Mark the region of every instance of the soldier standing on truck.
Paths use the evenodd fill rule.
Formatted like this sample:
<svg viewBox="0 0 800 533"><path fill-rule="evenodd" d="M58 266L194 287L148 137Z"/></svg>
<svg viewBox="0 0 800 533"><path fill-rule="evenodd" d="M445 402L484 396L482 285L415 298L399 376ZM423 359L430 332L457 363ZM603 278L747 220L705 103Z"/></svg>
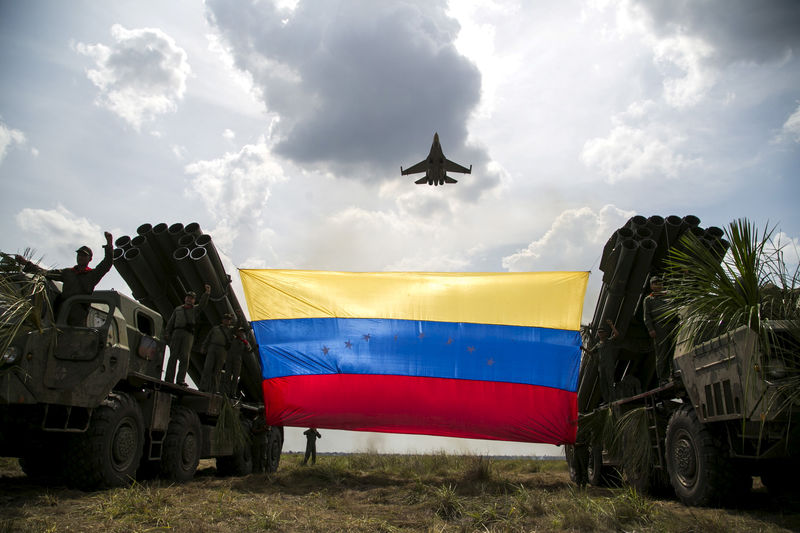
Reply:
<svg viewBox="0 0 800 533"><path fill-rule="evenodd" d="M306 465L308 461L309 457L311 457L312 465L314 465L316 461L316 446L315 442L316 438L321 438L321 434L314 428L310 428L303 433L307 437L307 444L304 459L302 465Z"/></svg>
<svg viewBox="0 0 800 533"><path fill-rule="evenodd" d="M606 324L598 328L597 334L599 340L592 350L597 353L600 378L600 388L604 401L609 403L614 399L613 395L618 348L616 342L619 336L619 333L612 321L607 319ZM609 337L609 331L611 331L611 335Z"/></svg>
<svg viewBox="0 0 800 533"><path fill-rule="evenodd" d="M244 327L238 327L235 332L231 347L228 353L225 365L225 369L226 375L223 388L223 392L230 397L236 396L243 358L245 354L252 351L249 343L246 338L246 333Z"/></svg>
<svg viewBox="0 0 800 533"><path fill-rule="evenodd" d="M164 379L168 382L174 382L182 386L186 387L185 379L189 364L192 346L194 341L194 332L198 313L203 311L208 304L211 288L210 284L204 284L205 291L200 300L199 304L195 305L196 295L192 290L186 294L184 304L175 308L167 323L165 331L165 338L170 348L170 355ZM178 361L179 367L176 380L175 372Z"/></svg>
<svg viewBox="0 0 800 533"><path fill-rule="evenodd" d="M104 232L105 241L103 259L94 270L88 266L93 257L92 250L87 246L81 246L76 252L76 265L71 268L52 270L45 270L19 255L14 256L16 260L23 265L25 272L34 272L42 274L49 279L62 282L62 291L54 303L54 311L56 315L60 306L69 297L80 295L91 295L95 287L112 266L113 250L112 233ZM67 320L69 326L87 327L86 320L89 309L89 304L78 304L71 307Z"/></svg>
<svg viewBox="0 0 800 533"><path fill-rule="evenodd" d="M663 316L666 309L665 293L663 287L661 278L653 276L650 281L651 292L645 299L643 305L643 317L650 336L653 340L656 359L656 369L659 385L665 385L671 378L672 354L672 326Z"/></svg>
<svg viewBox="0 0 800 533"><path fill-rule="evenodd" d="M234 315L230 313L225 313L222 318L221 323L213 327L209 332L203 342L201 351L206 354L203 372L201 380L200 389L206 392L219 393L222 370L226 362L227 354L233 340L232 323L233 325Z"/></svg>

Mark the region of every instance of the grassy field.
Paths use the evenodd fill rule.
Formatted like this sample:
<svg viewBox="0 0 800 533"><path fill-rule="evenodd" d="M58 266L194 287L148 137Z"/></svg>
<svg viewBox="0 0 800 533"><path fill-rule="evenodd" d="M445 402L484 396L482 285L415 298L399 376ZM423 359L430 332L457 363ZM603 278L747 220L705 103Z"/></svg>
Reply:
<svg viewBox="0 0 800 533"><path fill-rule="evenodd" d="M771 499L758 482L744 509L689 509L674 500L647 499L626 488L589 488L582 492L570 484L564 461L503 460L441 454L414 456L363 454L320 457L316 466L301 466L298 454L284 454L278 474L218 479L213 461L203 461L197 476L191 483L176 485L160 480L137 483L128 488L86 493L59 486L38 485L24 476L14 459L0 459L0 531L71 532L145 532L168 531L201 532L313 531L329 533L339 531L385 532L402 531L643 531L690 532L788 531L800 530L800 501Z"/></svg>

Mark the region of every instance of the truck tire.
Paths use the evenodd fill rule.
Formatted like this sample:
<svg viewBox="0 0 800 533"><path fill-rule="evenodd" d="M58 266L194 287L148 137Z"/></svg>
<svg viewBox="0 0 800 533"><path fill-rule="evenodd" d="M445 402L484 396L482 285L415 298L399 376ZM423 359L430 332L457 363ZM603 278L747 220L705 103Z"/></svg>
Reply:
<svg viewBox="0 0 800 533"><path fill-rule="evenodd" d="M278 428L273 426L269 431L267 443L267 472L272 473L277 472L279 465L281 455L283 440L282 434Z"/></svg>
<svg viewBox="0 0 800 533"><path fill-rule="evenodd" d="M70 440L66 457L63 463L64 473L68 483L84 490L103 488L127 486L133 481L143 452L144 438L144 425L143 418L139 405L133 397L124 393L114 393L99 407L93 410L88 430L84 433L76 435Z"/></svg>
<svg viewBox="0 0 800 533"><path fill-rule="evenodd" d="M161 471L165 478L180 482L191 480L194 476L199 463L202 446L202 437L200 421L195 412L183 406L175 406L171 412L171 416L163 446L161 465Z"/></svg>
<svg viewBox="0 0 800 533"><path fill-rule="evenodd" d="M251 446L249 441L233 451L233 455L220 457L216 457L217 474L223 476L244 476L253 473L254 460ZM250 436L251 422L243 420L241 423L244 435Z"/></svg>
<svg viewBox="0 0 800 533"><path fill-rule="evenodd" d="M604 470L602 452L603 452L602 445L595 443L589 445L588 454L589 458L587 470L588 482L593 486L602 487L608 485L608 478Z"/></svg>
<svg viewBox="0 0 800 533"><path fill-rule="evenodd" d="M672 414L667 428L666 437L666 463L671 483L679 499L685 504L691 506L707 506L726 503L743 490L744 484L734 464L729 460L726 451L714 438L708 427L700 422L692 406L685 405Z"/></svg>
<svg viewBox="0 0 800 533"><path fill-rule="evenodd" d="M252 440L251 450L253 461L253 473L263 473L267 472L268 460L268 440L269 432L265 430L264 432L251 435L251 442Z"/></svg>

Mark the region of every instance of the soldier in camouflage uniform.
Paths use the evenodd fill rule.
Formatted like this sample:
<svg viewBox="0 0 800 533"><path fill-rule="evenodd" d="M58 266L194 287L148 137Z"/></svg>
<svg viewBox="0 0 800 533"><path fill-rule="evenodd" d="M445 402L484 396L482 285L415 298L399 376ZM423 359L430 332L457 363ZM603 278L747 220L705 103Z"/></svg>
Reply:
<svg viewBox="0 0 800 533"><path fill-rule="evenodd" d="M221 324L216 325L210 330L203 343L201 351L206 354L202 378L201 379L200 389L206 392L217 393L221 392L220 387L222 369L226 362L228 349L230 349L234 334L232 328L234 315L230 313L225 313L222 318Z"/></svg>
<svg viewBox="0 0 800 533"><path fill-rule="evenodd" d="M247 340L244 327L239 327L235 332L234 339L228 352L225 364L225 383L223 387L225 394L231 397L235 397L236 395L244 354L251 352L252 348Z"/></svg>
<svg viewBox="0 0 800 533"><path fill-rule="evenodd" d="M112 266L113 250L112 233L104 232L105 241L103 259L94 270L88 266L93 257L92 250L87 246L81 246L76 252L76 265L71 268L52 270L44 270L18 254L14 257L23 267L25 272L36 272L42 274L49 279L63 282L62 291L54 303L54 313L58 313L61 304L71 296L82 295L91 295L95 287ZM71 326L86 327L86 321L89 309L88 304L79 304L71 306L67 320L67 324Z"/></svg>
<svg viewBox="0 0 800 533"><path fill-rule="evenodd" d="M665 294L661 279L655 276L650 279L651 292L645 299L643 305L643 317L650 336L653 340L656 359L656 371L660 386L664 384L670 380L672 371L672 334L673 324L665 319L663 315L666 310Z"/></svg>
<svg viewBox="0 0 800 533"><path fill-rule="evenodd" d="M198 313L202 312L208 304L211 288L209 284L204 285L205 290L200 299L199 304L195 305L196 294L191 291L185 295L184 305L176 307L166 324L165 336L170 348L170 356L164 378L166 382L173 382L186 387L185 379L189 364L192 346L194 341L194 329L197 322ZM177 362L180 362L176 380L175 371Z"/></svg>

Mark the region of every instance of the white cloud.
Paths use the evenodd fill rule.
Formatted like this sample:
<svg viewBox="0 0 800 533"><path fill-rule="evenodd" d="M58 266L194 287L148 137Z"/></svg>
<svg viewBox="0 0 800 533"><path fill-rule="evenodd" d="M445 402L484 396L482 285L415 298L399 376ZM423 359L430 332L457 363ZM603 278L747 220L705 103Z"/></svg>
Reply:
<svg viewBox="0 0 800 533"><path fill-rule="evenodd" d="M613 205L606 205L597 211L587 207L566 210L557 216L550 228L542 237L532 242L524 249L503 258L502 265L510 271L526 271L593 270L596 274L604 245L613 232L624 224L636 212L623 210ZM582 318L584 323L590 320L600 292L602 277L598 275L590 275L585 297Z"/></svg>
<svg viewBox="0 0 800 533"><path fill-rule="evenodd" d="M606 205L597 211L589 207L584 207L566 210L557 216L550 228L542 237L532 242L524 249L502 259L502 266L510 271L528 271L589 269L600 255L604 244L611 234L628 220L636 212L623 210L613 205Z"/></svg>
<svg viewBox="0 0 800 533"><path fill-rule="evenodd" d="M665 102L677 108L685 108L697 105L714 85L717 79L716 69L710 66L707 60L713 56L713 50L706 42L699 38L681 35L658 40L654 45L655 62L668 72L675 68L683 75L667 75L663 82Z"/></svg>
<svg viewBox="0 0 800 533"><path fill-rule="evenodd" d="M677 178L682 171L698 161L681 155L678 151L685 139L676 133L664 130L660 131L658 127L638 128L615 121L616 125L607 137L600 137L588 140L584 145L579 159L586 165L599 171L609 183L655 177Z"/></svg>
<svg viewBox="0 0 800 533"><path fill-rule="evenodd" d="M225 129L222 134L223 138L230 141L234 140L236 135L235 132L230 129Z"/></svg>
<svg viewBox="0 0 800 533"><path fill-rule="evenodd" d="M283 169L273 158L263 136L256 144L246 145L237 153L230 152L217 159L198 161L185 167L186 173L193 177L191 181L192 193L199 195L206 209L214 218L218 225L214 232L216 240L230 246L241 230L258 225L274 184L285 180Z"/></svg>
<svg viewBox="0 0 800 533"><path fill-rule="evenodd" d="M796 143L800 143L800 103L797 108L788 118L783 125L780 136L781 139L787 139Z"/></svg>
<svg viewBox="0 0 800 533"><path fill-rule="evenodd" d="M19 130L9 128L2 122L0 122L0 164L2 163L9 147L13 145L21 145L26 143L26 138L23 132Z"/></svg>
<svg viewBox="0 0 800 533"><path fill-rule="evenodd" d="M173 145L171 148L172 153L174 154L177 159L181 160L185 158L187 153L187 150L185 146L179 145Z"/></svg>
<svg viewBox="0 0 800 533"><path fill-rule="evenodd" d="M780 256L786 267L786 272L790 275L796 272L800 265L800 238L793 238L784 232L780 231L774 235L772 240L775 249L780 251Z"/></svg>
<svg viewBox="0 0 800 533"><path fill-rule="evenodd" d="M96 68L87 70L87 77L101 90L96 103L115 113L129 123L138 131L143 123L150 121L160 114L175 111L186 90L186 81L191 71L185 51L176 45L175 40L157 28L127 29L116 23L110 30L114 41L110 47L102 44L75 44L75 50L95 60Z"/></svg>
<svg viewBox="0 0 800 533"><path fill-rule="evenodd" d="M26 208L21 210L16 216L16 223L23 232L28 234L28 242L37 249L39 253L47 252L46 266L50 266L49 261L54 260L61 264L74 260L75 250L82 245L88 245L93 249L95 259L101 257L101 247L104 243L102 228L85 217L74 214L62 205L58 205L55 209L42 209Z"/></svg>

